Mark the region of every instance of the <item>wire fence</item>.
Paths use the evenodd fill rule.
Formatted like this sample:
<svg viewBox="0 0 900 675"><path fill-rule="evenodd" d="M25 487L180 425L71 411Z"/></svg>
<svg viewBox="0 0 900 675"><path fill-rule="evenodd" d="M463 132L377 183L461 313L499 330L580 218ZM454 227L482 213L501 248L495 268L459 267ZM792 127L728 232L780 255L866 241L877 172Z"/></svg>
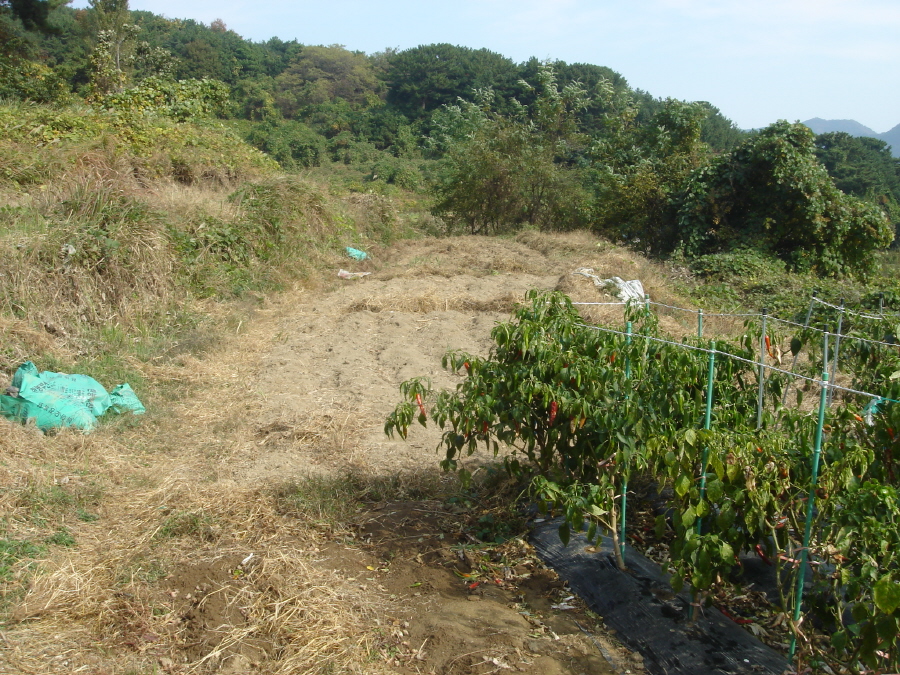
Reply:
<svg viewBox="0 0 900 675"><path fill-rule="evenodd" d="M817 561L809 561L809 550L812 533L819 465L821 457L825 416L835 391L869 398L877 404L900 401L874 393L837 385L833 382L840 337L850 337L822 331L824 342L821 377L814 377L792 370L796 365L796 353L792 369L784 369L765 362L766 350L766 319L775 319L764 312L758 314L722 314L726 316L756 316L761 319L762 329L760 337L760 360L751 359L716 348L716 342L706 346L634 332L630 321L626 323L626 330L582 323L576 324L583 329L625 337L627 345L636 338L708 356L708 365L704 429L710 429L713 403L715 363L718 356L751 365L759 374L759 388L757 430L761 427L762 420L763 392L766 373L777 373L791 378L790 383L800 379L820 386L817 426L813 454L809 457L811 478L806 494L806 519L802 535L802 543L788 559L796 564L796 577L790 582L794 589L794 605L792 613L793 632L789 648L789 656L792 661L796 653L798 633L802 615L805 578L807 564L816 565ZM620 495L621 523L620 548L624 557L627 533L626 520L628 485L627 476L623 475ZM697 480L702 500L705 493L709 449L704 448ZM693 310L652 302L646 297L644 303L647 310L654 305L670 309L698 313L698 333L702 338L702 310ZM835 339L835 355L833 361L829 363L829 338ZM788 321L783 322L802 329L808 329L810 310L805 324ZM867 340L865 341L896 348L898 344ZM701 532L702 518L696 520L697 534ZM630 377L630 368L626 359L626 377ZM830 376L828 370L829 366L833 368Z"/></svg>
<svg viewBox="0 0 900 675"><path fill-rule="evenodd" d="M758 370L759 398L757 421L759 427L762 423L765 371L772 371L784 374L796 379L817 381L794 371L798 363L799 351L792 340L790 351L792 355L790 370L780 369L765 363L767 353L779 360L788 353L771 344L771 337L767 330L767 321L797 329L807 334L820 334L823 340L822 357L823 363L831 357L828 391L828 404L832 403L836 392L842 391L867 396L877 400L883 397L835 384L839 371L842 341L851 341L855 343L900 349L900 336L888 332L885 341L842 332L845 315L874 320L885 321L894 318L883 313L883 293L880 302L880 311L878 315L852 310L846 307L842 298L840 306L820 299L813 292L803 323L771 315L766 309L756 313L705 312L702 308L694 309L652 301L646 293L643 299L634 298L624 301L596 303L588 302L572 303L581 306L626 306L630 304L643 304L648 312L652 306L690 314L697 314L697 336L703 338L704 317L724 317L760 320L761 328L759 339L759 361L746 361L755 364ZM817 305L828 308L837 312L835 329L830 331L810 324ZM794 379L783 391L782 405L786 404L788 394ZM833 340L833 348L829 348L829 340Z"/></svg>

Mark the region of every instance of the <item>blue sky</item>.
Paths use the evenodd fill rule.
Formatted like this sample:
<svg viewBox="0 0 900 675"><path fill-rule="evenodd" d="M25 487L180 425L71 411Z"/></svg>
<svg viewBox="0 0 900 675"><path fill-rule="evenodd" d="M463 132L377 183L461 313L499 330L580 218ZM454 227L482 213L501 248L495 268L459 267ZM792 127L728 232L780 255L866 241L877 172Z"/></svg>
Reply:
<svg viewBox="0 0 900 675"><path fill-rule="evenodd" d="M760 127L779 119L804 120L814 117L856 120L881 133L900 123L900 0L459 0L437 3L424 0L346 0L277 2L273 0L131 0L132 9L148 10L172 18L192 18L207 24L218 17L241 36L260 41L273 36L306 44L338 44L370 53L390 47L404 49L423 44L442 42L489 49L522 62L531 56L608 66L621 73L633 85L657 96L710 101L743 128ZM76 0L74 6L86 6L86 0Z"/></svg>

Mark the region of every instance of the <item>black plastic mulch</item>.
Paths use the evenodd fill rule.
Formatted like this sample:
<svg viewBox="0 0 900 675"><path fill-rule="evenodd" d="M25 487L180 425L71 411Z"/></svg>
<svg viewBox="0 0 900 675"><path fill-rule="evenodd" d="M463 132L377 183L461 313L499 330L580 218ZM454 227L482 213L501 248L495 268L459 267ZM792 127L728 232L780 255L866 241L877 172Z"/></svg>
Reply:
<svg viewBox="0 0 900 675"><path fill-rule="evenodd" d="M660 567L627 545L625 559L627 572L618 571L613 557L611 540L605 537L599 549L592 547L583 534L572 533L568 547L562 544L558 532L560 519L535 524L531 539L539 555L604 622L626 646L642 655L647 670L655 675L729 675L758 674L781 675L790 669L786 658L760 641L716 609L707 606L694 621L689 620L691 596L685 592L675 594Z"/></svg>

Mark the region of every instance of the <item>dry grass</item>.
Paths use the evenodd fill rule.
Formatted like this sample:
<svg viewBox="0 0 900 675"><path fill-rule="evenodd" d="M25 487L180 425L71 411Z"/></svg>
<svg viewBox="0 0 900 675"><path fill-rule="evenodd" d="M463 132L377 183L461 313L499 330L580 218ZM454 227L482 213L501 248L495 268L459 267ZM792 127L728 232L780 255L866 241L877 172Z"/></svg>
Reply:
<svg viewBox="0 0 900 675"><path fill-rule="evenodd" d="M511 312L522 299L509 293L497 298L486 299L473 297L467 294L459 294L443 295L436 291L432 290L422 293L392 293L373 295L353 302L348 308L349 312L364 311L380 312L391 311L414 313L427 313L439 311Z"/></svg>
<svg viewBox="0 0 900 675"><path fill-rule="evenodd" d="M58 527L66 527L78 544L72 547L49 546L35 571L33 560L21 560L5 588L8 607L0 672L39 673L58 671L112 673L160 670L175 673L209 672L311 673L380 673L383 667L372 660L381 639L378 624L392 605L386 594L361 586L314 562L322 537L315 519L285 514L283 491L216 478L236 457L250 452L277 431L259 424L261 405L248 385L255 360L247 355L266 349L271 342L267 322L261 320L245 328L241 342L202 361L190 359L159 374L196 384L193 396L131 426L107 425L89 436L67 430L50 436L0 420L0 481L0 508L6 515L5 538L41 542ZM337 418L331 432L313 420L292 422L292 436L308 439L314 428L319 444L345 434ZM97 520L79 520L78 509L97 514ZM49 493L72 497L50 500Z"/></svg>

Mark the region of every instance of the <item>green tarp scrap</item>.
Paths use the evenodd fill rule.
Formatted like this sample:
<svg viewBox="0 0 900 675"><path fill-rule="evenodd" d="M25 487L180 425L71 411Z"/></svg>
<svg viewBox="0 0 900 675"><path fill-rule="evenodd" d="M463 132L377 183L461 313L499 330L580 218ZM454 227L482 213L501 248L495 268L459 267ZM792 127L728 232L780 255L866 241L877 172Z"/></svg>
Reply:
<svg viewBox="0 0 900 675"><path fill-rule="evenodd" d="M32 419L40 430L64 427L73 427L87 431L93 429L98 418L110 410L117 413L130 411L135 414L145 413L144 407L128 384L119 385L110 394L97 380L85 375L55 373L49 371L39 372L35 365L29 361L20 366L6 395L0 395L0 414L11 420L24 423Z"/></svg>

